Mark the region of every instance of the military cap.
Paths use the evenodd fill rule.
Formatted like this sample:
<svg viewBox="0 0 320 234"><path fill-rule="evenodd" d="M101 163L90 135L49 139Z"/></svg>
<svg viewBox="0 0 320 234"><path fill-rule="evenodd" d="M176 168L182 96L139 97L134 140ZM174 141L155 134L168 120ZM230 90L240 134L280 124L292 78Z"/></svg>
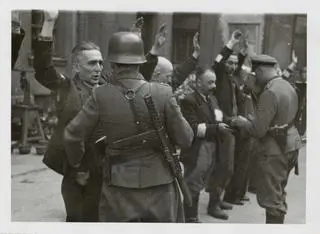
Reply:
<svg viewBox="0 0 320 234"><path fill-rule="evenodd" d="M273 66L278 63L276 59L274 57L264 54L259 54L261 55L256 55L252 56L251 60L252 64L252 66L255 66L256 67L260 65L266 65Z"/></svg>

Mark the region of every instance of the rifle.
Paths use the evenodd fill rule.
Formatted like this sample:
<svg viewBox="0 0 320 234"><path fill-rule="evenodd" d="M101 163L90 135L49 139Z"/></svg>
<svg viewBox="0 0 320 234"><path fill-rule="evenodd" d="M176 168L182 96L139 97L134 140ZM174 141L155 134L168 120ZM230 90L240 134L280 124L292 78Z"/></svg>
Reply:
<svg viewBox="0 0 320 234"><path fill-rule="evenodd" d="M164 127L160 118L159 112L157 110L152 98L151 94L148 94L144 96L144 100L146 104L149 113L153 124L161 143L163 149L163 153L164 159L169 167L171 171L171 172L175 178L175 181L180 189L183 195L185 201L187 205L191 207L192 205L192 198L188 187L183 178L181 166L177 157L174 156L172 152L172 146L169 141L168 135L165 131Z"/></svg>

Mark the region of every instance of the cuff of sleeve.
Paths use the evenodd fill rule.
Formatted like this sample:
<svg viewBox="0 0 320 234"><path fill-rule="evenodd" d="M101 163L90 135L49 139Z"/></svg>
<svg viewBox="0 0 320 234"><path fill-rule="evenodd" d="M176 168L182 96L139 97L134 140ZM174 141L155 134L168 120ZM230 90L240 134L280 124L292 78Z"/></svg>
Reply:
<svg viewBox="0 0 320 234"><path fill-rule="evenodd" d="M156 56L158 56L159 52L153 45L149 53L150 54Z"/></svg>
<svg viewBox="0 0 320 234"><path fill-rule="evenodd" d="M287 71L288 69L291 73L293 71L296 65L293 63L291 63L288 67Z"/></svg>
<svg viewBox="0 0 320 234"><path fill-rule="evenodd" d="M241 69L247 73L251 73L251 68L245 65L243 65L242 64Z"/></svg>
<svg viewBox="0 0 320 234"><path fill-rule="evenodd" d="M287 69L283 71L283 75L285 78L289 78L290 76L290 71Z"/></svg>
<svg viewBox="0 0 320 234"><path fill-rule="evenodd" d="M227 42L225 46L229 49L232 50L233 50L233 48L234 44L231 40Z"/></svg>
<svg viewBox="0 0 320 234"><path fill-rule="evenodd" d="M196 52L193 52L192 56L191 57L192 59L198 61L200 54Z"/></svg>
<svg viewBox="0 0 320 234"><path fill-rule="evenodd" d="M205 137L207 128L205 123L202 123L198 125L197 130L197 137L201 138Z"/></svg>

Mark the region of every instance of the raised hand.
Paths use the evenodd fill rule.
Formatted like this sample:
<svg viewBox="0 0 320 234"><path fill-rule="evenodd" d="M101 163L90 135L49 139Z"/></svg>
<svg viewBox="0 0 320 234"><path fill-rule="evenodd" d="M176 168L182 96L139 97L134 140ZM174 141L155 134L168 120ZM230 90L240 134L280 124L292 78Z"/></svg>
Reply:
<svg viewBox="0 0 320 234"><path fill-rule="evenodd" d="M54 25L59 13L58 12L57 10L52 10L54 11L44 11L44 21L42 27L42 29L39 36L40 36L43 38L51 38L53 37L53 33Z"/></svg>
<svg viewBox="0 0 320 234"><path fill-rule="evenodd" d="M57 18L59 13L58 10L54 10L50 11L44 11L44 21L49 22L55 21Z"/></svg>
<svg viewBox="0 0 320 234"><path fill-rule="evenodd" d="M167 39L167 35L166 24L162 24L159 29L157 35L156 33L155 42L158 48L161 48L165 43Z"/></svg>
<svg viewBox="0 0 320 234"><path fill-rule="evenodd" d="M240 41L242 34L240 30L235 30L232 34L230 39L227 43L226 45L229 49L233 50L235 46L236 45L240 43Z"/></svg>
<svg viewBox="0 0 320 234"><path fill-rule="evenodd" d="M241 48L240 49L240 53L245 56L248 54L249 43L248 42L248 32L247 32L243 40L243 44Z"/></svg>
<svg viewBox="0 0 320 234"><path fill-rule="evenodd" d="M297 64L298 62L298 58L295 53L295 50L293 50L292 53L292 63Z"/></svg>
<svg viewBox="0 0 320 234"><path fill-rule="evenodd" d="M237 29L238 30L236 30L232 33L230 41L231 40L233 42L235 43L233 44L239 43L242 35L241 31Z"/></svg>
<svg viewBox="0 0 320 234"><path fill-rule="evenodd" d="M165 43L167 39L167 35L166 24L162 24L159 29L155 37L155 39L154 43L150 52L155 55L157 55L159 54L159 50Z"/></svg>
<svg viewBox="0 0 320 234"><path fill-rule="evenodd" d="M20 32L20 23L21 25L19 13L18 11L12 11L11 16L11 23L12 33L16 33L19 34Z"/></svg>
<svg viewBox="0 0 320 234"><path fill-rule="evenodd" d="M292 70L292 71L296 68L298 61L298 57L296 55L294 49L292 52L292 59L291 63L288 67L288 69Z"/></svg>
<svg viewBox="0 0 320 234"><path fill-rule="evenodd" d="M200 35L198 31L197 34L196 32L193 38L193 49L194 47L193 53L193 57L197 58L195 59L199 58L200 54L200 42L199 44Z"/></svg>
<svg viewBox="0 0 320 234"><path fill-rule="evenodd" d="M142 29L144 25L144 19L143 17L139 17L134 24L132 29L131 30L132 32L137 34L140 38L141 37Z"/></svg>

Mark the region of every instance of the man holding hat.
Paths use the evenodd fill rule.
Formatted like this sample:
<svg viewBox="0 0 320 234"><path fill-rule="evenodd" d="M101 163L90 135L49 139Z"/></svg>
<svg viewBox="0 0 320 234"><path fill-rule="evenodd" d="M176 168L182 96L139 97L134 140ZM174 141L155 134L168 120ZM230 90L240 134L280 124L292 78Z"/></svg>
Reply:
<svg viewBox="0 0 320 234"><path fill-rule="evenodd" d="M286 194L285 190L290 172L297 162L300 145L300 138L297 130L294 125L294 121L298 108L298 95L288 81L280 77L275 66L277 63L276 59L267 55L257 55L252 57L252 73L245 82L246 88L254 92L257 96L257 103L255 116L250 116L246 118L239 116L233 120L231 124L242 129L252 136L256 138L261 147L259 147L260 151L258 155L258 173L259 183L257 183L257 199L260 206L266 209L266 223L283 223L285 215L287 211Z"/></svg>

